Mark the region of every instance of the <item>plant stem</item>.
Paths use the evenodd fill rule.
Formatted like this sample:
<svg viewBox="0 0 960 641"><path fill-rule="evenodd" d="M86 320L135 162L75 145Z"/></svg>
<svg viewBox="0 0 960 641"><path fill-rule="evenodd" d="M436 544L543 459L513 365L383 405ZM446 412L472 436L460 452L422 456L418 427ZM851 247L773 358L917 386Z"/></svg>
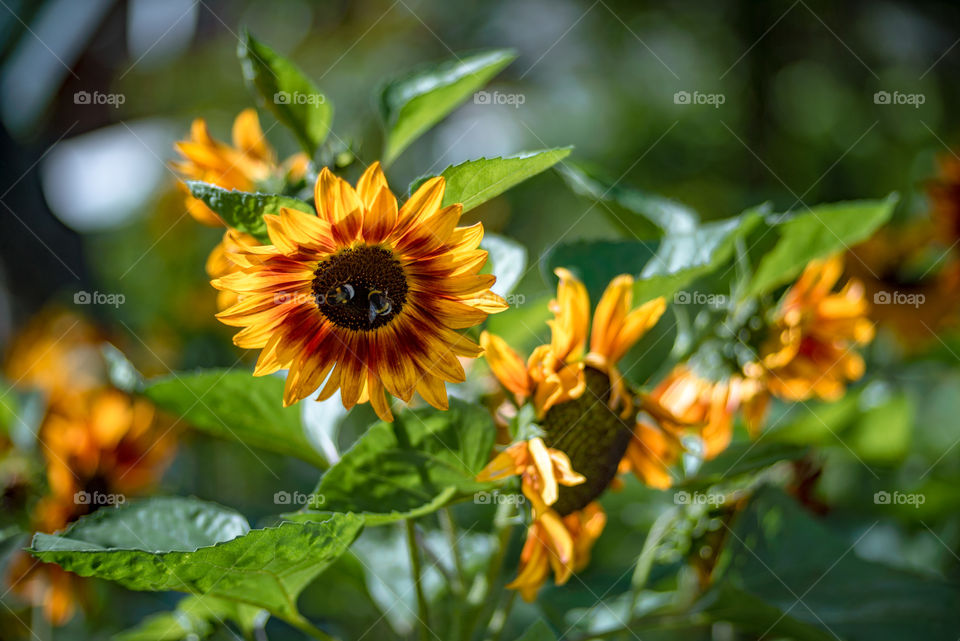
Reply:
<svg viewBox="0 0 960 641"><path fill-rule="evenodd" d="M417 539L413 519L405 519L409 555L411 564L411 573L415 588L418 608L419 634L421 641L429 641L429 616L426 598L423 590L421 561L417 549Z"/></svg>
<svg viewBox="0 0 960 641"><path fill-rule="evenodd" d="M466 576L462 562L455 522L453 518L451 507L447 506L437 514L442 527L447 537L453 558L456 571L457 582L452 587L454 593L462 597L466 583Z"/></svg>
<svg viewBox="0 0 960 641"><path fill-rule="evenodd" d="M511 611L517 595L516 591L510 590L501 605L494 613L490 620L486 637L490 641L499 641L504 631L506 622Z"/></svg>
<svg viewBox="0 0 960 641"><path fill-rule="evenodd" d="M462 638L468 641L472 638L474 629L480 621L488 620L493 609L489 604L491 593L495 585L499 582L499 578L513 530L514 507L507 503L499 503L494 520L495 534L497 538L497 545L484 576L482 588L477 598L471 599L474 609L465 627L465 634ZM476 591L471 590L471 594Z"/></svg>
<svg viewBox="0 0 960 641"><path fill-rule="evenodd" d="M284 619L287 623L308 635L320 641L338 641L336 638L315 627L303 616L297 615L297 616Z"/></svg>

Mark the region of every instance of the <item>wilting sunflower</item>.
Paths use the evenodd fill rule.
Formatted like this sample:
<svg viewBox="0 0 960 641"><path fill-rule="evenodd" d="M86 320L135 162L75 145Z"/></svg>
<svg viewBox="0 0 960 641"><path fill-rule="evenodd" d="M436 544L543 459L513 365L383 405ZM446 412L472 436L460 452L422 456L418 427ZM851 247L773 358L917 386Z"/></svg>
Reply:
<svg viewBox="0 0 960 641"><path fill-rule="evenodd" d="M634 436L635 398L615 365L665 311L665 302L661 297L632 310L632 276L620 275L610 283L595 310L588 352L589 302L585 287L567 270L558 268L559 283L556 299L550 303L555 318L549 322L552 330L551 343L537 348L526 362L500 338L486 332L480 337L489 366L502 385L514 395L518 405L531 398L543 436L515 443L496 456L477 478L482 482L520 475L522 491L532 505L532 521L521 556L519 575L508 587L519 590L523 599L532 600L552 569L558 586L587 564L592 545L604 528L605 515L596 500L613 483ZM638 406L653 416L671 416L652 399L642 398Z"/></svg>
<svg viewBox="0 0 960 641"><path fill-rule="evenodd" d="M288 368L283 403L289 405L312 394L326 378L319 399L327 399L339 388L345 408L369 401L382 420L393 420L383 390L407 402L416 390L432 406L446 410L448 403L445 382L461 382L466 378L458 357L477 357L481 347L454 330L477 326L487 315L507 308L503 299L489 291L495 276L477 274L486 261L486 252L477 248L483 236L483 226L457 227L463 205L441 206L446 181L440 176L426 181L399 209L378 162L372 164L354 187L324 168L315 185L316 216L284 208L279 216L264 216L272 245L239 247L226 255L238 270L211 282L218 289L237 294L241 300L216 316L227 325L245 327L233 339L238 347L262 349L254 374L264 375Z"/></svg>
<svg viewBox="0 0 960 641"><path fill-rule="evenodd" d="M840 254L829 258L811 262L785 295L777 312L768 338L761 347L760 361L747 368L747 373L763 382L766 389L775 396L790 401L801 401L816 397L827 401L839 399L844 394L847 383L859 379L864 373L864 360L854 349L871 341L874 335L873 323L868 319L869 306L864 295L864 287L858 280L850 279L839 292L834 289L843 272L843 259Z"/></svg>
<svg viewBox="0 0 960 641"><path fill-rule="evenodd" d="M289 176L294 179L303 178L309 159L303 154L296 154L285 161L282 166L278 166L275 152L266 139L255 110L251 108L243 111L235 119L232 130L232 146L211 137L204 119L195 119L191 125L190 138L176 143L175 147L185 160L171 163L174 170L187 180L199 180L227 189L243 191L254 191L258 184L275 176ZM223 221L199 199L187 195L187 210L197 221L210 226L223 226ZM186 187L181 184L181 188L186 192Z"/></svg>
<svg viewBox="0 0 960 641"><path fill-rule="evenodd" d="M156 420L153 405L144 399L131 397L117 389L106 387L86 394L82 402L72 404L69 408L51 408L41 425L39 436L45 461L48 492L35 506L31 519L34 530L49 533L61 530L74 520L98 507L119 502L148 488L155 483L169 462L174 449L174 439L166 422ZM70 619L83 592L85 580L64 571L54 564L41 563L22 554L11 563L8 579L11 589L34 605L43 607L48 620L58 625Z"/></svg>

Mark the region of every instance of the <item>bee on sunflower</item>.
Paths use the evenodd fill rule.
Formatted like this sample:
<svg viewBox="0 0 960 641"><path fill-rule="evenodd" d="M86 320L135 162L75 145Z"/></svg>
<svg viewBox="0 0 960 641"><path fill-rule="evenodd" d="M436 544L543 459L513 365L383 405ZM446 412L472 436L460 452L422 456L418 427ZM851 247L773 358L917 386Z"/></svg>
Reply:
<svg viewBox="0 0 960 641"><path fill-rule="evenodd" d="M632 309L633 277L621 274L608 285L593 315L587 351L588 330L590 326L589 299L585 287L566 269L555 270L560 280L556 299L552 301L551 342L536 348L526 363L501 337L485 332L481 336L485 357L494 375L520 405L531 400L542 435L512 444L493 458L477 479L485 482L520 475L522 492L532 505L532 520L521 555L518 577L507 586L518 591L525 600L532 601L552 569L555 583L561 585L588 563L592 545L601 533L607 519L597 500L615 481L619 470L634 468L652 476L668 473L661 457L674 446L669 436L656 428L633 422L638 408L658 423L663 417L680 422L650 397L636 396L617 368L618 361L659 319L667 307L662 297Z"/></svg>
<svg viewBox="0 0 960 641"><path fill-rule="evenodd" d="M267 375L282 369L289 369L283 401L287 406L310 395L326 380L318 398L327 399L339 388L346 409L368 401L383 420L393 420L384 392L408 402L415 391L435 408L448 408L445 382L463 382L466 374L457 357L477 357L482 348L455 330L476 326L490 314L506 309L506 301L489 291L496 277L479 274L488 254L477 248L483 236L482 224L458 228L463 205L442 206L445 182L441 176L426 181L400 208L378 162L366 169L355 188L324 167L315 183L316 216L289 209L264 217L271 244L260 247L241 243L223 254L236 269L212 282L215 288L238 298L238 302L216 315L224 324L244 328L233 337L237 347L261 350L254 375Z"/></svg>

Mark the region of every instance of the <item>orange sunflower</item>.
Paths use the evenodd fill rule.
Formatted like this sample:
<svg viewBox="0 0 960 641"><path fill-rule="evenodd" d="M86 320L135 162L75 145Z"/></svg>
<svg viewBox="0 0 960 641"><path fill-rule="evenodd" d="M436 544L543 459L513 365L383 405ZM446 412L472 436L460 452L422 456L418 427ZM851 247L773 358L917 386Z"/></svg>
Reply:
<svg viewBox="0 0 960 641"><path fill-rule="evenodd" d="M489 291L496 277L478 273L486 260L486 252L477 248L483 236L482 224L457 228L463 205L441 206L446 181L440 176L426 181L399 209L378 162L363 173L355 188L325 168L315 183L316 216L285 208L278 216L264 216L272 245L239 247L226 255L238 270L211 282L216 288L239 296L241 300L216 316L227 325L245 328L233 337L238 347L261 349L254 375L264 375L288 368L283 403L289 405L312 394L326 378L319 399L327 399L339 388L345 408L369 401L382 420L393 420L383 390L407 402L415 391L436 408L448 408L445 382L462 382L466 375L457 357L477 357L482 349L456 330L479 325L489 314L506 309L503 299Z"/></svg>
<svg viewBox="0 0 960 641"><path fill-rule="evenodd" d="M198 180L231 190L254 191L258 184L272 177L288 175L295 179L300 179L305 175L309 159L302 153L293 155L278 167L275 152L266 139L255 110L250 108L241 112L235 119L232 130L232 146L211 137L204 119L197 119L192 122L189 139L176 143L175 148L185 159L171 163L174 170L186 180ZM200 223L212 226L223 226L223 220L200 200L187 194L187 211ZM181 183L181 189L187 192L186 186Z"/></svg>
<svg viewBox="0 0 960 641"><path fill-rule="evenodd" d="M839 399L844 394L847 384L860 378L864 372L864 361L855 348L869 343L874 335L874 326L868 317L869 305L865 298L862 283L854 279L849 280L840 291L833 291L844 270L842 254L811 262L787 292L776 314L770 337L761 345L760 361L747 368L748 375L760 379L767 390L774 395L788 401L801 401L816 397L827 401Z"/></svg>
<svg viewBox="0 0 960 641"><path fill-rule="evenodd" d="M205 267L208 276L214 280L235 272L238 268L231 256L239 253L240 251L260 244L253 236L235 229L227 229L221 242L216 245L208 257ZM217 297L217 310L222 311L239 302L239 296L234 292L226 290L219 290Z"/></svg>
<svg viewBox="0 0 960 641"><path fill-rule="evenodd" d="M532 521L521 556L518 576L508 587L519 590L524 599L533 600L552 569L555 583L561 585L586 564L594 541L601 535L606 517L596 500L613 483L634 436L632 416L635 412L634 395L617 369L617 362L659 319L666 307L661 297L632 310L633 277L621 274L609 284L595 311L587 349L588 330L590 326L589 301L585 287L566 269L558 269L559 282L556 299L552 301L551 342L536 348L526 363L503 339L485 332L481 337L487 361L495 376L520 404L532 400L543 436L515 443L496 456L477 478L483 482L520 475L522 491L532 505ZM641 397L638 407L653 416L675 419L652 399Z"/></svg>

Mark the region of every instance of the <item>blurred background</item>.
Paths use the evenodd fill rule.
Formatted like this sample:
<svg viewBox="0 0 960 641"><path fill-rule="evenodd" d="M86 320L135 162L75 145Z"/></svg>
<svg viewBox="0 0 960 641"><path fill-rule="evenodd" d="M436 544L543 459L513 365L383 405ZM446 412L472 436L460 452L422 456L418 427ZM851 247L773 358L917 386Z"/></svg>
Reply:
<svg viewBox="0 0 960 641"><path fill-rule="evenodd" d="M937 156L951 156L959 131L949 115L960 111L960 5L947 2L825 2L810 0L679 2L659 3L609 0L359 1L253 0L1 0L0 25L0 347L6 346L29 318L52 305L90 319L148 376L188 368L236 365L244 356L230 344L230 330L214 321L215 301L203 264L221 232L200 226L188 215L172 169L173 142L186 136L193 118L204 117L215 137L227 140L235 114L256 103L243 83L235 53L242 25L304 69L335 105L333 131L367 163L379 157L381 136L375 97L380 81L415 66L481 48L509 47L520 55L488 88L492 99L470 101L413 145L387 174L399 194L412 179L466 159L574 144L574 157L627 184L689 203L706 219L730 216L766 200L779 212L824 202L901 193L898 221L928 216L926 185L936 174ZM960 494L957 342L947 334L876 342L870 354L876 373L854 397L859 409L886 408L868 421L849 422L855 435L842 442L810 421L795 428L788 440L822 445L831 464L812 492L839 527L877 509L866 497L883 488L923 488L926 504L885 514L857 546L861 554L929 574L957 578ZM311 468L191 434L161 482L164 493L192 494L237 507L254 521L276 511L270 497L296 480L308 491L316 480ZM538 256L559 240L617 236L603 212L571 192L559 175L550 171L466 215L528 246L532 264L518 291L536 299L549 290L537 268ZM613 582L624 572L616 546L643 532L656 506L636 507L639 487L611 498L611 519L631 527L611 528L588 573ZM133 607L107 626L121 628L164 606L158 595L136 595ZM264 131L282 159L297 150L292 136L261 110ZM573 585L554 601L557 613L589 602L590 594ZM283 482L269 469L288 469Z"/></svg>

